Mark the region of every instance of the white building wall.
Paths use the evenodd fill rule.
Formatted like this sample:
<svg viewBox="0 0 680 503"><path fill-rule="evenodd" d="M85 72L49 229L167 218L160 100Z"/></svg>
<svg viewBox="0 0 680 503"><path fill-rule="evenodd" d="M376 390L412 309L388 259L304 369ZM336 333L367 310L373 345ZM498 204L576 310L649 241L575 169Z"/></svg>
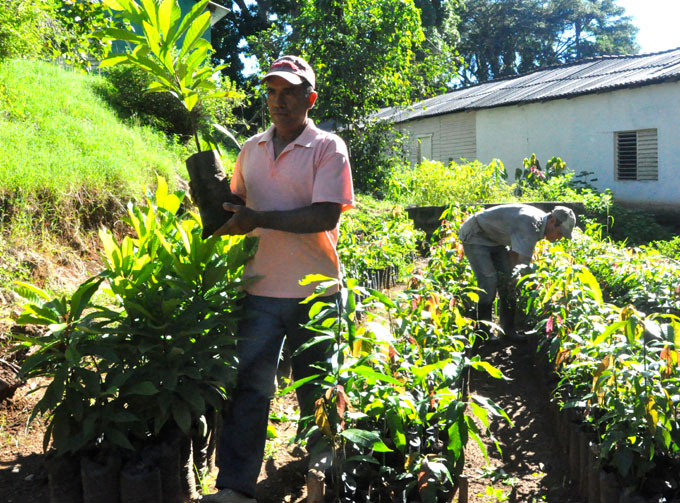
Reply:
<svg viewBox="0 0 680 503"><path fill-rule="evenodd" d="M473 161L477 157L476 144L476 128L475 123L476 111L443 115L402 123L397 126L401 131L407 131L409 136L409 162L415 165L418 161L418 137L424 137L431 135L432 140L431 159L448 165L451 161L460 162L461 158Z"/></svg>
<svg viewBox="0 0 680 503"><path fill-rule="evenodd" d="M522 160L535 152L543 166L553 156L561 157L574 172L593 171L598 181L594 183L600 191L610 187L619 202L659 208L680 208L680 81L544 102L479 110L476 117L477 145L477 159L486 164L494 158L500 158L512 178L517 167L522 167ZM614 132L655 128L658 132L658 181L615 181L614 150Z"/></svg>

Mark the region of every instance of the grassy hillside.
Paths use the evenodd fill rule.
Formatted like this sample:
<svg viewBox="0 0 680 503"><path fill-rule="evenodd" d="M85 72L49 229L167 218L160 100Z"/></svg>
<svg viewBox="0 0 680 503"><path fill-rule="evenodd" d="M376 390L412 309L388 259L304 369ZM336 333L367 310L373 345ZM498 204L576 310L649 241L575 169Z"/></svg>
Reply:
<svg viewBox="0 0 680 503"><path fill-rule="evenodd" d="M16 277L36 276L37 257L27 258L25 254L36 249L43 253L60 254L69 247L81 252L91 251L92 233L100 224L111 225L120 217L128 200L144 195L144 188L154 185L156 173L166 178L171 187L176 187L180 177L187 176L183 161L189 154L157 131L124 123L103 98L107 84L104 78L77 73L43 62L13 60L0 63L0 288Z"/></svg>

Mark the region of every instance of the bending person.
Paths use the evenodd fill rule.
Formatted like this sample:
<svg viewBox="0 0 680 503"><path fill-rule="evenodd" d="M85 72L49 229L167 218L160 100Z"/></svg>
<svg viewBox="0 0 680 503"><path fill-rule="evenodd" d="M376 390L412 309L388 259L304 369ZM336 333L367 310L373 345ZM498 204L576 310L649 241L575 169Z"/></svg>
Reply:
<svg viewBox="0 0 680 503"><path fill-rule="evenodd" d="M503 204L479 212L468 218L460 228L458 236L463 245L465 255L469 261L480 289L477 310L477 321L492 321L493 304L497 293L499 297L499 320L506 337L511 340L517 338L514 325L514 289L513 272L518 265L529 265L536 244L541 238L553 242L563 238L571 239L576 220L573 210L563 206L556 206L550 213L546 213L535 207L523 204Z"/></svg>

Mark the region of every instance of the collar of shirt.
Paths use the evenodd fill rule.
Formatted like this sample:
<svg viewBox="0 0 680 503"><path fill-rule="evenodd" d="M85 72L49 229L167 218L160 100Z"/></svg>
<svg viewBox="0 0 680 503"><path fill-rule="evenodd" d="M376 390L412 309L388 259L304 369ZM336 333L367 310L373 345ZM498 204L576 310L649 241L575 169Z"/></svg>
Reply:
<svg viewBox="0 0 680 503"><path fill-rule="evenodd" d="M314 140L317 136L316 127L312 120L308 118L306 127L300 135L287 145L284 151L293 146L298 145L305 147L311 147ZM275 126L272 124L261 137L258 144L273 142L275 129Z"/></svg>

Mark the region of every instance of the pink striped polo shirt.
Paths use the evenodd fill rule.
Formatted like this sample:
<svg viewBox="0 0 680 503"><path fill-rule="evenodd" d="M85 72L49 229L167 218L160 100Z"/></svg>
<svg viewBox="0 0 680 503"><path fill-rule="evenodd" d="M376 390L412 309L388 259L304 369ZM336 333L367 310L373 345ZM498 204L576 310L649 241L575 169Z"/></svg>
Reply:
<svg viewBox="0 0 680 503"><path fill-rule="evenodd" d="M274 160L273 125L266 131L250 138L244 145L237 159L230 189L245 200L248 207L259 211L291 210L319 202L340 203L343 211L353 207L354 201L352 180L346 144L336 135L320 130L308 119L307 128L281 152L278 158ZM254 295L283 298L304 298L312 293L316 284L302 286L298 282L308 274L321 274L334 278L340 278L339 259L336 250L338 231L338 225L333 230L318 233L298 234L260 228L255 229L249 235L259 237L259 245L255 256L245 267L244 278L257 278L245 288L247 292Z"/></svg>

